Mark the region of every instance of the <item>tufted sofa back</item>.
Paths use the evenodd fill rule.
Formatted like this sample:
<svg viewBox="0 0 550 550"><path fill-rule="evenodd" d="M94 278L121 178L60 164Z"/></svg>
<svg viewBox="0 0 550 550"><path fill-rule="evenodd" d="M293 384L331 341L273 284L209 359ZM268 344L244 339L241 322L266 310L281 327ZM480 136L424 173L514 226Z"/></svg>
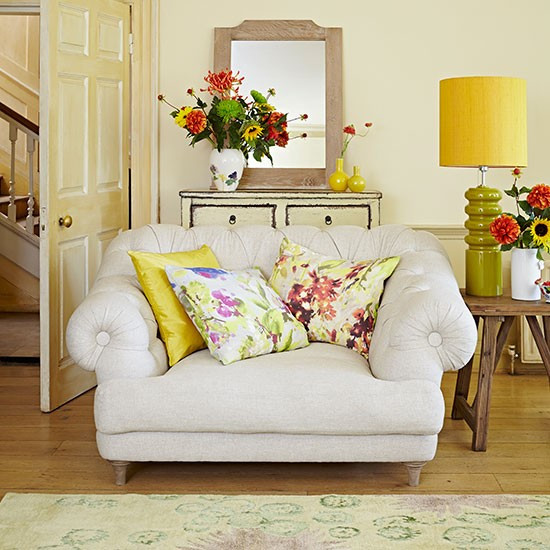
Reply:
<svg viewBox="0 0 550 550"><path fill-rule="evenodd" d="M361 260L397 255L401 256L421 252L446 257L444 250L435 237L428 233L415 231L400 225L385 225L369 230L355 226L337 226L324 230L310 226L288 226L282 229L274 229L268 226L246 226L234 229L217 226L203 226L190 229L165 224L161 225L149 225L123 233L112 241L106 252L97 278L115 275L135 275L134 269L127 252L131 250L165 253L192 250L206 244L211 248L223 268L231 270L258 267L268 278L278 255L281 242L284 236L317 252L331 257Z"/></svg>
<svg viewBox="0 0 550 550"><path fill-rule="evenodd" d="M231 229L219 226L205 226L188 229L172 225L150 225L122 233L111 242L105 254L95 282L85 303L73 315L67 333L71 355L84 368L98 372L98 379L103 380L116 376L138 376L162 374L166 369L166 356L164 348L157 336L157 325L151 310L141 291L128 251L133 250L164 253L196 249L205 244L211 248L223 268L233 270L257 267L268 277L278 256L281 242L284 236L314 251L331 257L361 260L400 255L399 265L386 284L371 344L369 359L372 372L377 377L389 380L416 378L430 379L438 383L444 370L461 368L472 355L477 337L475 324L460 295L457 283L444 249L433 235L398 225L379 226L369 230L355 226L335 226L324 230L309 226L293 226L277 229L266 226L247 226ZM95 341L97 332L111 330L114 325L122 327L117 333L118 342L109 353ZM127 373L117 364L128 363ZM111 358L120 355L116 362Z"/></svg>

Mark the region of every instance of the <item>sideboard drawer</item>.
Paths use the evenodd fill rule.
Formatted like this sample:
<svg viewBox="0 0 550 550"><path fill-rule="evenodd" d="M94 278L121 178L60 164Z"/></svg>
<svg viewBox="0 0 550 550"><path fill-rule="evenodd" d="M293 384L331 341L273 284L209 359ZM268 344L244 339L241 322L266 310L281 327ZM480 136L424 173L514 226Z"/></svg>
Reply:
<svg viewBox="0 0 550 550"><path fill-rule="evenodd" d="M183 227L189 228L194 226L221 225L229 228L250 225L266 225L276 228L282 228L288 225L311 225L323 229L340 225L353 225L368 228L380 225L380 205L382 194L374 190L357 193L336 193L328 189L312 191L303 190L293 191L241 191L227 192L196 190L181 191L181 223Z"/></svg>
<svg viewBox="0 0 550 550"><path fill-rule="evenodd" d="M286 221L287 225L311 225L321 228L325 228L332 225L355 225L370 228L372 220L370 204L352 205L343 205L341 206L333 204L318 204L314 206L306 205L288 205L286 215Z"/></svg>
<svg viewBox="0 0 550 550"><path fill-rule="evenodd" d="M220 205L206 204L193 204L191 207L191 215L190 226L219 225L230 227L237 227L245 225L270 225L275 228L275 205L266 204L260 205L233 205L222 207Z"/></svg>

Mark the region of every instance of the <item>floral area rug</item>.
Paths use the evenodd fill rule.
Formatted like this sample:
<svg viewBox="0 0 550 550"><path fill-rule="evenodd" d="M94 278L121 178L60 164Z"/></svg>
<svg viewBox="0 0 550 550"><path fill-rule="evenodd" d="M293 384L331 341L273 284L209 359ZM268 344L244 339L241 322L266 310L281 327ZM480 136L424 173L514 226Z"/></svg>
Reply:
<svg viewBox="0 0 550 550"><path fill-rule="evenodd" d="M96 550L156 549L199 550L260 550L429 549L478 550L487 549L510 550L550 550L550 496L506 495L484 496L393 496L379 495L357 496L346 495L302 496L118 495L79 495L7 494L0 504L0 549L5 550Z"/></svg>

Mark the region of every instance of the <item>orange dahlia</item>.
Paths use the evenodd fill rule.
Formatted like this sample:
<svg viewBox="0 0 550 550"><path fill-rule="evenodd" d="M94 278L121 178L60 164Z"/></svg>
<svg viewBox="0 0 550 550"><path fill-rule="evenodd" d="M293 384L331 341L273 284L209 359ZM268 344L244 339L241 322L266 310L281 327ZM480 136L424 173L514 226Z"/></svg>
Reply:
<svg viewBox="0 0 550 550"><path fill-rule="evenodd" d="M518 238L520 234L520 227L516 219L509 215L503 214L492 221L489 227L491 234L499 244L506 245L514 243Z"/></svg>
<svg viewBox="0 0 550 550"><path fill-rule="evenodd" d="M186 122L186 126L189 132L194 135L198 134L203 131L206 127L207 122L206 115L200 110L192 110L187 116Z"/></svg>
<svg viewBox="0 0 550 550"><path fill-rule="evenodd" d="M527 197L527 201L532 208L544 209L550 207L550 186L543 184L536 184L531 190Z"/></svg>
<svg viewBox="0 0 550 550"><path fill-rule="evenodd" d="M275 125L279 124L279 125L284 131L287 127L287 123L286 120L279 123L280 119L284 117L283 113L277 112L278 111L274 111L265 117L264 116L264 121L266 125Z"/></svg>
<svg viewBox="0 0 550 550"><path fill-rule="evenodd" d="M277 137L275 140L276 145L285 148L288 143L289 139L289 135L287 131L283 130Z"/></svg>

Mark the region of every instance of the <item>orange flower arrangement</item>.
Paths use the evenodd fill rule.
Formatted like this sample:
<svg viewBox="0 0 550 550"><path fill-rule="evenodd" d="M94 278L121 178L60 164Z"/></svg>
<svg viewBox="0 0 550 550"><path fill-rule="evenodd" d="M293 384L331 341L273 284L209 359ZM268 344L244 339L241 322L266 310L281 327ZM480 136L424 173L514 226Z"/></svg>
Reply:
<svg viewBox="0 0 550 550"><path fill-rule="evenodd" d="M274 146L285 147L291 139L308 137L303 133L289 138L288 124L296 120L307 120L307 113L288 120L287 114L276 111L270 101L276 91L271 87L265 95L255 90L250 91L251 98L243 97L239 91L244 79L239 73L226 69L215 73L210 71L204 79L208 87L199 90L210 95L210 105L200 97L193 88L188 88L187 93L196 103L196 107L188 106L178 107L169 102L162 93L158 97L159 101L169 105L173 110L170 114L178 126L188 132L187 136L192 146L201 141L208 140L219 152L224 148L240 150L247 160L250 154L255 160L260 161L265 157L273 163L270 148Z"/></svg>
<svg viewBox="0 0 550 550"><path fill-rule="evenodd" d="M530 248L538 250L537 256L541 259L541 249L550 252L550 186L543 184L537 184L531 188L525 187L517 188L517 181L522 176L520 168L516 168L512 170L514 181L511 189L504 191L507 195L514 198L516 203L517 214L503 213L492 221L489 227L491 234L500 245L502 251L509 250L514 247L523 248ZM527 195L525 199L520 198L523 194Z"/></svg>

